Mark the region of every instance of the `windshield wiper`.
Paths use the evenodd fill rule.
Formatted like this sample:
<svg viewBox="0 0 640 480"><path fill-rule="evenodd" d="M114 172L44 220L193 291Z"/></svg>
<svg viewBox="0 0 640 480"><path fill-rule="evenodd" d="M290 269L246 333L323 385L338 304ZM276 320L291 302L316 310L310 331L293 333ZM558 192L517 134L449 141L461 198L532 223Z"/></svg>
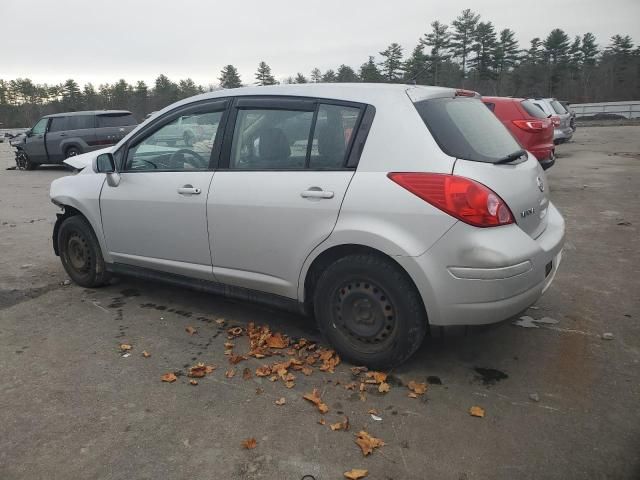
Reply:
<svg viewBox="0 0 640 480"><path fill-rule="evenodd" d="M495 162L493 163L498 164L508 163L516 160L526 154L526 150L520 149L502 158Z"/></svg>

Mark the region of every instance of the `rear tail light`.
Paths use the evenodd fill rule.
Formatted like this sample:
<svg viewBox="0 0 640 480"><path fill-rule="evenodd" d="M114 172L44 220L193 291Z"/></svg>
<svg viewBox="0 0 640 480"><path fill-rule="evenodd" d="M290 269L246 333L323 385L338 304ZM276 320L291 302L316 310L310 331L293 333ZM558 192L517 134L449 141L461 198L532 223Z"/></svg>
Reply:
<svg viewBox="0 0 640 480"><path fill-rule="evenodd" d="M552 116L551 119L552 123L554 127L559 127L561 123L560 118L557 116Z"/></svg>
<svg viewBox="0 0 640 480"><path fill-rule="evenodd" d="M447 174L419 173L407 173L397 172L387 174L390 179L405 189L439 209L468 224L479 227L488 227L504 225L514 223L514 217L506 203L494 192L486 186L468 178Z"/></svg>
<svg viewBox="0 0 640 480"><path fill-rule="evenodd" d="M513 120L513 124L525 131L534 132L538 132L544 130L548 125L549 123L538 120Z"/></svg>

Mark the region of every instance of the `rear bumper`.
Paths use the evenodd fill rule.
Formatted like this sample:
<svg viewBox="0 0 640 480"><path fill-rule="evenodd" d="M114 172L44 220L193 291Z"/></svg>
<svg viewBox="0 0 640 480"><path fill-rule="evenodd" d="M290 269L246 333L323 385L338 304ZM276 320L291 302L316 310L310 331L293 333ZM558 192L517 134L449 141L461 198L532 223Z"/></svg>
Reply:
<svg viewBox="0 0 640 480"><path fill-rule="evenodd" d="M568 141L572 138L573 134L573 130L569 127L554 129L554 143L556 144L563 143Z"/></svg>
<svg viewBox="0 0 640 480"><path fill-rule="evenodd" d="M426 253L418 257L396 257L397 261L410 273L423 298L431 325L476 325L500 322L523 311L537 300L551 284L559 266L565 235L565 226L563 218L554 206L549 204L547 229L535 240L515 225L483 229L470 226L461 222L457 223Z"/></svg>

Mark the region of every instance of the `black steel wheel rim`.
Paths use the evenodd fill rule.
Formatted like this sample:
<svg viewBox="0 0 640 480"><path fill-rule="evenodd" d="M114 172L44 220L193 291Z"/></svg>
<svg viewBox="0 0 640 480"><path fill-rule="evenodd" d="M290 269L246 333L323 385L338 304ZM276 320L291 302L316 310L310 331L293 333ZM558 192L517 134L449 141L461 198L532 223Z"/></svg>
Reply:
<svg viewBox="0 0 640 480"><path fill-rule="evenodd" d="M92 256L90 247L85 237L78 232L72 232L68 238L66 244L65 256L67 260L67 264L77 273L83 275L89 273L91 266L91 260Z"/></svg>
<svg viewBox="0 0 640 480"><path fill-rule="evenodd" d="M360 279L346 281L335 290L332 300L332 313L335 327L352 343L362 348L377 348L391 341L396 325L396 311L387 293L377 284L368 280Z"/></svg>

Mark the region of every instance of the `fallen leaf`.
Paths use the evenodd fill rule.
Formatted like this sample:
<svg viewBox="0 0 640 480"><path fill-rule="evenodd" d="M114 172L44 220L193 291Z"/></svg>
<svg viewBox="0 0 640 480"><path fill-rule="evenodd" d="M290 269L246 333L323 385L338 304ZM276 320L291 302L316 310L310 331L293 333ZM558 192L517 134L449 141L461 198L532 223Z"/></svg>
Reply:
<svg viewBox="0 0 640 480"><path fill-rule="evenodd" d="M260 395L265 392L264 391L261 387L257 387L259 388L256 388L256 395Z"/></svg>
<svg viewBox="0 0 640 480"><path fill-rule="evenodd" d="M213 372L217 367L216 365L206 365L205 368L206 373L209 374Z"/></svg>
<svg viewBox="0 0 640 480"><path fill-rule="evenodd" d="M364 456L367 456L372 453L374 449L385 445L384 441L378 438L372 436L365 431L360 431L356 436L355 442L361 449Z"/></svg>
<svg viewBox="0 0 640 480"><path fill-rule="evenodd" d="M321 425L325 425L326 423L325 419L324 418L320 418L317 423Z"/></svg>
<svg viewBox="0 0 640 480"><path fill-rule="evenodd" d="M203 363L198 363L198 364L194 366L189 368L189 371L187 375L192 378L200 378L205 377L207 373L205 364Z"/></svg>
<svg viewBox="0 0 640 480"><path fill-rule="evenodd" d="M152 355L146 351L143 351L142 354L143 357L146 358L150 357Z"/></svg>
<svg viewBox="0 0 640 480"><path fill-rule="evenodd" d="M226 320L222 318L218 318L220 319L216 319L215 322L219 325L224 325L226 322Z"/></svg>
<svg viewBox="0 0 640 480"><path fill-rule="evenodd" d="M389 392L390 388L389 384L385 382L381 382L378 388L378 390L380 393L384 393Z"/></svg>
<svg viewBox="0 0 640 480"><path fill-rule="evenodd" d="M268 365L264 365L262 366L257 368L255 374L259 377L265 377L270 375L271 373L271 369Z"/></svg>
<svg viewBox="0 0 640 480"><path fill-rule="evenodd" d="M252 373L250 369L248 368L244 368L243 371L243 375L242 375L244 380L248 380L252 378Z"/></svg>
<svg viewBox="0 0 640 480"><path fill-rule="evenodd" d="M232 349L234 347L234 343L232 342L225 342L224 345L225 349Z"/></svg>
<svg viewBox="0 0 640 480"><path fill-rule="evenodd" d="M120 350L123 351L128 351L132 349L132 346L128 344L121 344L120 346Z"/></svg>
<svg viewBox="0 0 640 480"><path fill-rule="evenodd" d="M359 366L354 367L351 367L351 372L355 375L359 375L360 373L367 372L368 370L368 368L363 366Z"/></svg>
<svg viewBox="0 0 640 480"><path fill-rule="evenodd" d="M234 365L240 362L241 361L249 359L247 357L242 355L238 355L232 354L229 358L229 363L233 365Z"/></svg>
<svg viewBox="0 0 640 480"><path fill-rule="evenodd" d="M189 335L193 335L198 332L197 331L194 327L190 326L187 326L185 329L185 330Z"/></svg>
<svg viewBox="0 0 640 480"><path fill-rule="evenodd" d="M191 379L189 382L190 384L194 386L198 385L198 381L194 379Z"/></svg>
<svg viewBox="0 0 640 480"><path fill-rule="evenodd" d="M176 375L174 373L170 372L163 374L161 378L162 382L166 382L170 383L175 382L177 379Z"/></svg>
<svg viewBox="0 0 640 480"><path fill-rule="evenodd" d="M376 384L379 384L385 382L387 377L387 373L375 371L370 371L366 373L366 377L373 380Z"/></svg>
<svg viewBox="0 0 640 480"><path fill-rule="evenodd" d="M232 327L227 330L228 335L229 335L232 337L237 337L241 335L242 335L243 331L242 327Z"/></svg>
<svg viewBox="0 0 640 480"><path fill-rule="evenodd" d="M278 377L275 375L273 375L268 379L272 382L274 382L278 380Z"/></svg>
<svg viewBox="0 0 640 480"><path fill-rule="evenodd" d="M309 401L315 405L321 413L326 413L329 409L327 405L323 403L318 393L318 389L313 389L313 391L304 395L303 398Z"/></svg>
<svg viewBox="0 0 640 480"><path fill-rule="evenodd" d="M417 395L421 395L425 393L427 389L427 384L425 383L421 383L413 381L410 381L407 385L408 389L412 391Z"/></svg>
<svg viewBox="0 0 640 480"><path fill-rule="evenodd" d="M308 376L312 374L313 370L311 367L306 367L306 366L301 368L302 373L306 376Z"/></svg>
<svg viewBox="0 0 640 480"><path fill-rule="evenodd" d="M377 415L380 413L377 410L372 408L368 410L368 413L373 415Z"/></svg>
<svg viewBox="0 0 640 480"><path fill-rule="evenodd" d="M285 397L281 397L281 398L275 401L275 404L279 406L285 405L286 401Z"/></svg>
<svg viewBox="0 0 640 480"><path fill-rule="evenodd" d="M296 355L296 350L294 349L288 349L286 352L287 355L292 356Z"/></svg>
<svg viewBox="0 0 640 480"><path fill-rule="evenodd" d="M225 373L226 378L231 378L235 376L235 371L234 369L230 369L225 372Z"/></svg>
<svg viewBox="0 0 640 480"><path fill-rule="evenodd" d="M247 438L241 442L242 447L246 449L252 449L256 448L257 444L257 442L255 438Z"/></svg>
<svg viewBox="0 0 640 480"><path fill-rule="evenodd" d="M407 396L414 399L418 397L418 395L416 393L412 392L410 392Z"/></svg>
<svg viewBox="0 0 640 480"><path fill-rule="evenodd" d="M350 390L356 390L354 389L358 386L357 385L355 382L351 382L351 383L344 385L345 389Z"/></svg>
<svg viewBox="0 0 640 480"><path fill-rule="evenodd" d="M289 389L294 387L295 385L296 384L292 381L289 381L285 382L285 387Z"/></svg>
<svg viewBox="0 0 640 480"><path fill-rule="evenodd" d="M341 430L345 430L345 431L349 430L350 425L348 417L345 416L343 421L342 422L338 422L330 425L331 430L334 431Z"/></svg>
<svg viewBox="0 0 640 480"><path fill-rule="evenodd" d="M291 373L289 373L283 378L285 382L292 382L294 381L296 377Z"/></svg>
<svg viewBox="0 0 640 480"><path fill-rule="evenodd" d="M485 415L485 410L482 408L478 406L472 406L469 411L469 412L471 416L483 418Z"/></svg>
<svg viewBox="0 0 640 480"><path fill-rule="evenodd" d="M277 334L273 334L266 339L266 345L270 348L278 349L282 349L287 347L289 343L280 333L275 333Z"/></svg>
<svg viewBox="0 0 640 480"><path fill-rule="evenodd" d="M368 470L360 469L353 469L349 471L344 473L344 477L350 480L358 480L363 478L367 476L368 474Z"/></svg>

